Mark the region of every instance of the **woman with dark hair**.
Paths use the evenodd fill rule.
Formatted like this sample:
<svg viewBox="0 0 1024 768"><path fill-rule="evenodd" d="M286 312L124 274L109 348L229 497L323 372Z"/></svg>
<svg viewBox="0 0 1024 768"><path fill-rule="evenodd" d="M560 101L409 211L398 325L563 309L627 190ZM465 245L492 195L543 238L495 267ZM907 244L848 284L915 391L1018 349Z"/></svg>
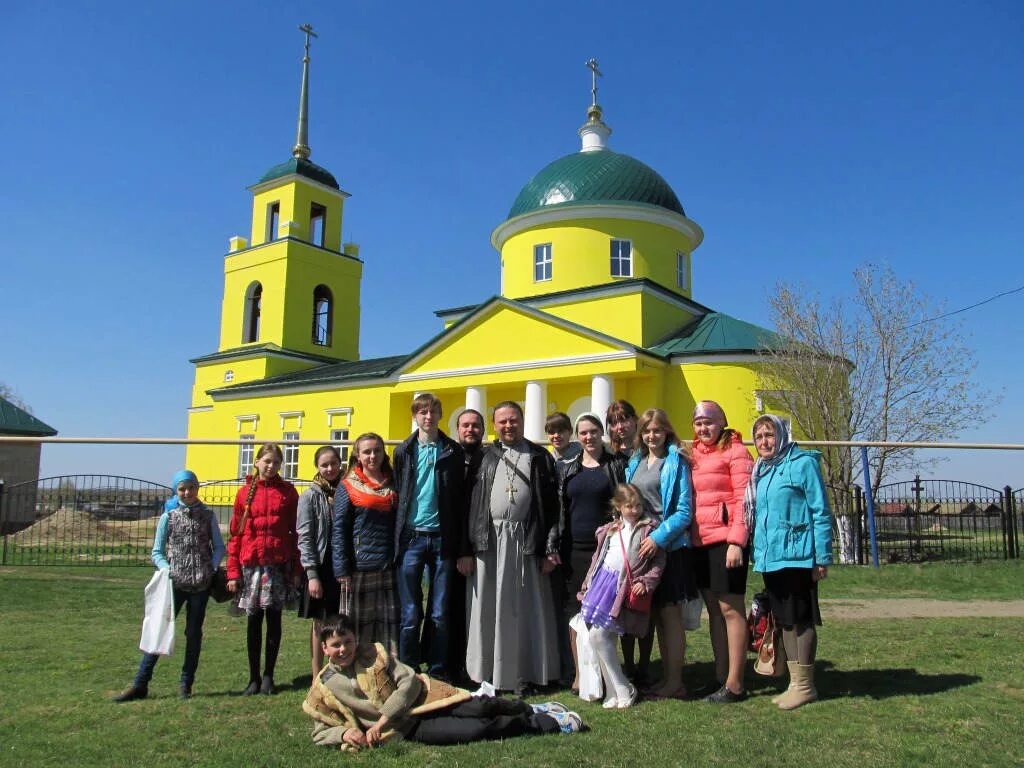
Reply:
<svg viewBox="0 0 1024 768"><path fill-rule="evenodd" d="M394 488L393 472L382 437L375 433L364 433L355 440L348 469L335 494L332 536L332 558L334 573L340 589L339 611L354 619L357 638L362 643L381 643L392 652L397 652L399 624L393 563L395 555L394 538L397 497Z"/></svg>
<svg viewBox="0 0 1024 768"><path fill-rule="evenodd" d="M817 591L817 584L825 578L832 559L832 517L820 468L820 452L802 449L790 440L788 428L778 416L765 415L755 420L753 434L758 457L744 499L747 526L752 530L754 570L762 574L776 624L781 627L790 680L788 690L771 700L784 710L793 709L818 699L814 683L814 665L817 641L815 625L821 625Z"/></svg>
<svg viewBox="0 0 1024 768"><path fill-rule="evenodd" d="M634 450L636 437L638 416L636 411L632 404L625 400L620 399L615 401L608 407L605 421L607 426L610 447L613 452L619 454L628 460Z"/></svg>
<svg viewBox="0 0 1024 768"><path fill-rule="evenodd" d="M341 455L335 446L322 446L315 452L314 461L317 471L313 479L313 484L300 495L298 500L296 529L300 562L304 572L305 586L301 592L301 601L298 614L302 618L312 619L311 636L311 652L312 674L316 675L323 668L323 656L319 635L320 622L328 616L337 613L340 596L331 561L331 537L335 491L341 479Z"/></svg>
<svg viewBox="0 0 1024 768"><path fill-rule="evenodd" d="M589 569L597 546L596 531L611 520L611 500L617 485L625 481L624 460L606 449L603 440L604 432L599 415L586 411L575 419L575 435L582 448L581 452L563 465L559 478L560 517L559 526L559 554L561 562L568 565L567 605L565 613L570 618L580 611L580 602L577 596ZM579 676L575 632L569 628L569 642L573 657L574 669L573 690L579 689ZM562 627L558 627L559 633L566 630Z"/></svg>

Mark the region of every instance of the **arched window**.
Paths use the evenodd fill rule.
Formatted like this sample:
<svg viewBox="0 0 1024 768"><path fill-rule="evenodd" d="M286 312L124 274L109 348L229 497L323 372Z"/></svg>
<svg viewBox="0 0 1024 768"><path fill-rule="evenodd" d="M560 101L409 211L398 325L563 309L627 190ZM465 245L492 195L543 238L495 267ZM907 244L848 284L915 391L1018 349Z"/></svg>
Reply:
<svg viewBox="0 0 1024 768"><path fill-rule="evenodd" d="M333 302L331 291L324 285L318 285L313 291L312 343L321 346L331 346Z"/></svg>
<svg viewBox="0 0 1024 768"><path fill-rule="evenodd" d="M243 343L255 342L259 340L262 288L260 282L253 282L246 291L244 310Z"/></svg>

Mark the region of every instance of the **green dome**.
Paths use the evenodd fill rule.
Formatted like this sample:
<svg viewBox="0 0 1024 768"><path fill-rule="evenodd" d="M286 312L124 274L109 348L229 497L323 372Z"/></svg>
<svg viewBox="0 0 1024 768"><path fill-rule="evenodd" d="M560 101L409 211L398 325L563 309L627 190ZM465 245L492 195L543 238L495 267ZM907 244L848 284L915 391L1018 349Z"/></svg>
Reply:
<svg viewBox="0 0 1024 768"><path fill-rule="evenodd" d="M285 162L275 166L262 176L256 184L260 184L292 174L296 174L305 177L334 189L340 189L338 183L333 175L324 168L306 159L292 157Z"/></svg>
<svg viewBox="0 0 1024 768"><path fill-rule="evenodd" d="M605 149L570 154L551 163L534 176L522 189L514 202L508 215L509 219L538 210L581 204L616 203L655 206L686 216L681 203L669 184L652 168L630 156Z"/></svg>

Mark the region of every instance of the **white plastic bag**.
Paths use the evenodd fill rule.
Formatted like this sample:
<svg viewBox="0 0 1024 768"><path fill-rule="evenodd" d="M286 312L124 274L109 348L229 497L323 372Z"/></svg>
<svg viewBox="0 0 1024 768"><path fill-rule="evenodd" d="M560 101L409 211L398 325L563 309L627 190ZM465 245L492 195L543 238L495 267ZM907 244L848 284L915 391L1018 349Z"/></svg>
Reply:
<svg viewBox="0 0 1024 768"><path fill-rule="evenodd" d="M599 660L592 647L589 637L589 631L581 614L577 613L570 621L570 626L576 633L576 642L579 670L579 697L586 701L600 701L603 697L603 682Z"/></svg>
<svg viewBox="0 0 1024 768"><path fill-rule="evenodd" d="M139 648L145 653L161 655L169 655L173 652L175 628L174 626L173 593L169 570L161 569L156 571L145 588L145 611Z"/></svg>
<svg viewBox="0 0 1024 768"><path fill-rule="evenodd" d="M704 604L702 598L698 597L697 598L686 600L682 603L682 608L684 629L688 631L694 631L700 628L701 624L701 615Z"/></svg>

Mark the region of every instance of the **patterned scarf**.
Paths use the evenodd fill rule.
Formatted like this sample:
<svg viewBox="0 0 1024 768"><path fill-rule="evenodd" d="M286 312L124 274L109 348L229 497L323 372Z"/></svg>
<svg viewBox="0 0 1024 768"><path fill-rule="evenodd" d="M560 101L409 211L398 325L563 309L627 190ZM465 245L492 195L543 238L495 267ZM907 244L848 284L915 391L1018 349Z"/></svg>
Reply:
<svg viewBox="0 0 1024 768"><path fill-rule="evenodd" d="M361 467L355 466L343 480L350 499L355 506L370 509L381 512L393 512L396 505L397 498L391 483L392 479L391 474L387 475L382 483L376 483L367 477Z"/></svg>
<svg viewBox="0 0 1024 768"><path fill-rule="evenodd" d="M754 424L754 433L757 429L757 425L763 421L769 421L775 429L776 441L773 454L769 457L765 458L758 456L754 465L744 496L744 517L749 536L753 536L756 502L756 487L759 478L771 468L779 465L785 458L795 444L791 439L790 433L785 423L778 416L767 414L758 418Z"/></svg>
<svg viewBox="0 0 1024 768"><path fill-rule="evenodd" d="M337 486L341 481L341 475L339 474L337 479L332 483L324 478L318 471L312 479L313 483L322 489L326 496L329 504L333 507L334 494Z"/></svg>

